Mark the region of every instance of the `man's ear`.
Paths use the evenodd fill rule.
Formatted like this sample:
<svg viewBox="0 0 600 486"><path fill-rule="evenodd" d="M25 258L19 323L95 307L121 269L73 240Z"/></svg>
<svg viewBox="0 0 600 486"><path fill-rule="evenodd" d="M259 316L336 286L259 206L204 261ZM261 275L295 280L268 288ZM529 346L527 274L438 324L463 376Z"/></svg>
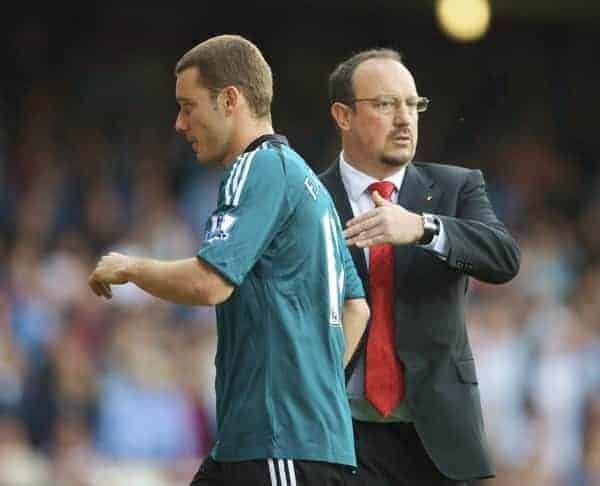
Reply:
<svg viewBox="0 0 600 486"><path fill-rule="evenodd" d="M222 101L221 102L225 112L225 114L230 114L237 109L242 100L241 99L241 93L236 86L227 86L221 91L220 96Z"/></svg>
<svg viewBox="0 0 600 486"><path fill-rule="evenodd" d="M339 102L334 102L330 108L330 112L336 123L339 129L343 131L350 129L350 125L351 109L346 105Z"/></svg>

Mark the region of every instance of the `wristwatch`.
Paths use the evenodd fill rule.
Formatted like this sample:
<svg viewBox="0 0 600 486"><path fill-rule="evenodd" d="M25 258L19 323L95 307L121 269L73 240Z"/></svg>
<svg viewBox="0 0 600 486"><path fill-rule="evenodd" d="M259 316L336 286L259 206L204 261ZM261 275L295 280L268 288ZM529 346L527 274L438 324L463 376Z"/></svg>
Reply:
<svg viewBox="0 0 600 486"><path fill-rule="evenodd" d="M434 237L438 235L440 230L439 220L433 215L428 213L422 213L423 222L424 228L424 232L422 238L418 242L419 245L425 245L430 244Z"/></svg>

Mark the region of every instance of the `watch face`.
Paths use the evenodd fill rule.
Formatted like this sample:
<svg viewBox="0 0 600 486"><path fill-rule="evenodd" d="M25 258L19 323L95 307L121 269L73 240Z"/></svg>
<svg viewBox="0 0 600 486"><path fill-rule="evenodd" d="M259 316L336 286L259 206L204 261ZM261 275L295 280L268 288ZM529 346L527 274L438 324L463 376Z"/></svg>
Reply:
<svg viewBox="0 0 600 486"><path fill-rule="evenodd" d="M423 236L418 244L425 245L430 244L434 237L439 234L439 225L437 219L433 216L429 214L423 214L423 230L424 228Z"/></svg>
<svg viewBox="0 0 600 486"><path fill-rule="evenodd" d="M436 220L432 215L428 214L422 214L423 220L423 235L418 244L425 245L430 243L433 239L439 232L439 227Z"/></svg>
<svg viewBox="0 0 600 486"><path fill-rule="evenodd" d="M424 227L426 232L430 232L434 234L438 234L439 228L437 222L433 216L429 215L425 215L424 218Z"/></svg>

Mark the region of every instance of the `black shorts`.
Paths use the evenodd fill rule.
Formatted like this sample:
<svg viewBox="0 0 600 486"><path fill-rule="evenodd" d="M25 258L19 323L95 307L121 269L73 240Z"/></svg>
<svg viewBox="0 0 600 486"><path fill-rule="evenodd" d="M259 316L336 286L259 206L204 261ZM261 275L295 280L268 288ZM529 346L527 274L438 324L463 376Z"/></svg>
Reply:
<svg viewBox="0 0 600 486"><path fill-rule="evenodd" d="M315 461L300 461L289 459L264 459L235 462L220 462L208 457L202 464L193 479L190 486L345 486L348 475L354 474L354 468L344 465Z"/></svg>

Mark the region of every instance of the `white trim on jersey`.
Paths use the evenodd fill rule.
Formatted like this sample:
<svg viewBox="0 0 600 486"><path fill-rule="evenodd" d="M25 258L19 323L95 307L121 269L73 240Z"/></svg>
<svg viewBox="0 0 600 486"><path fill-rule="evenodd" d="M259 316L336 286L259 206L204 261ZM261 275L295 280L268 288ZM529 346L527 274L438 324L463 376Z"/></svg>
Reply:
<svg viewBox="0 0 600 486"><path fill-rule="evenodd" d="M250 152L245 153L241 155L238 161L234 163L234 167L228 178L225 187L225 205L237 206L239 202L253 159L257 152L268 147L268 142L263 142L260 146Z"/></svg>
<svg viewBox="0 0 600 486"><path fill-rule="evenodd" d="M230 205L232 200L233 194L239 178L239 173L243 165L249 154L247 153L242 155L238 161L234 165L233 169L228 178L225 188L225 204ZM233 184L233 189L231 188Z"/></svg>
<svg viewBox="0 0 600 486"><path fill-rule="evenodd" d="M337 286L343 281L338 276L336 269L335 246L334 241L337 242L335 233L336 229L331 215L328 210L323 216L322 221L322 227L325 239L325 248L326 254L330 312L329 315L329 323L334 326L341 327L342 323L341 318L339 297L340 291L344 289Z"/></svg>
<svg viewBox="0 0 600 486"><path fill-rule="evenodd" d="M269 471L271 486L297 486L293 459L277 459L277 469L275 465L275 459L269 458L267 460ZM286 464L287 466L287 475L286 472ZM289 478L289 484L288 481L288 476Z"/></svg>
<svg viewBox="0 0 600 486"><path fill-rule="evenodd" d="M250 153L250 154L244 163L243 172L240 169L241 176L238 183L236 185L234 198L232 204L233 206L237 206L239 204L239 200L242 192L253 160L258 150L257 150Z"/></svg>

